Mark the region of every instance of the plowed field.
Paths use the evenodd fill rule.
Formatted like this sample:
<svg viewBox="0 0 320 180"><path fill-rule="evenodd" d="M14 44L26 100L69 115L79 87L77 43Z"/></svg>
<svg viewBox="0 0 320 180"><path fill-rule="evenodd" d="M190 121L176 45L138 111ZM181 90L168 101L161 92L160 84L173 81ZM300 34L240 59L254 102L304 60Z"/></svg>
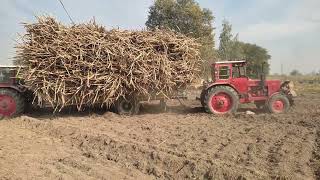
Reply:
<svg viewBox="0 0 320 180"><path fill-rule="evenodd" d="M110 112L104 113L100 111L77 113L72 110L53 116L46 112L28 113L24 116L13 119L0 121L0 179L267 179L271 178L280 179L320 179L320 94L308 92L299 96L296 100L296 105L286 114L277 115L258 112L250 106L243 106L236 115L224 117L215 116L204 113L199 102L192 100L184 101L185 107L181 106L176 102L170 102L168 112L159 112L156 104L147 104L143 105L141 114L133 117L120 116ZM244 112L249 109L257 113L254 115L248 115Z"/></svg>

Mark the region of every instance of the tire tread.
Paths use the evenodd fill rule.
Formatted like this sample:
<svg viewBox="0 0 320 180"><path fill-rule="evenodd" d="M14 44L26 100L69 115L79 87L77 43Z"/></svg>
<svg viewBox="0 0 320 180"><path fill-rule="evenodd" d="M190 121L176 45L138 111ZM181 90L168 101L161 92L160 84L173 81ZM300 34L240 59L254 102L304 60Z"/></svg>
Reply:
<svg viewBox="0 0 320 180"><path fill-rule="evenodd" d="M232 87L228 86L217 86L210 88L206 94L205 95L205 105L204 107L206 112L209 113L213 113L210 109L209 104L208 106L209 99L211 96L211 95L220 91L223 91L229 93L234 98L233 101L234 103L232 109L226 114L232 114L236 113L236 112L238 108L239 102L239 98L238 94Z"/></svg>
<svg viewBox="0 0 320 180"><path fill-rule="evenodd" d="M290 102L287 96L281 93L279 93L272 95L268 100L267 104L267 108L270 113L278 113L274 111L273 110L272 105L272 101L273 101L280 98L280 99L284 100L285 106L286 106L284 111L280 113L284 113L288 111L290 107Z"/></svg>
<svg viewBox="0 0 320 180"><path fill-rule="evenodd" d="M0 94L2 94L10 96L15 100L16 104L16 112L11 116L14 117L18 116L24 112L25 106L25 101L23 97L20 93L15 90L7 88L0 88Z"/></svg>

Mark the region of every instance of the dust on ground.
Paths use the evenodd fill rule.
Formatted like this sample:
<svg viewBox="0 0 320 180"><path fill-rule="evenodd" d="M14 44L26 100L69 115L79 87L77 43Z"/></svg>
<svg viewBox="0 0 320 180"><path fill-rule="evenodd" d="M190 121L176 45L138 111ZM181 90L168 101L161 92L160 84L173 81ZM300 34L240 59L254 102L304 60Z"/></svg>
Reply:
<svg viewBox="0 0 320 180"><path fill-rule="evenodd" d="M176 102L171 102L167 112L159 112L157 104L144 104L140 115L130 117L120 116L111 112L94 112L76 113L72 111L52 116L45 112L30 113L18 118L0 121L0 179L7 179L270 179L320 179L320 98L319 94L308 93L302 94L296 99L296 105L286 114L277 115L258 112L249 106L243 107L236 115L221 117L204 113L199 102L195 100L183 101L185 107ZM249 109L257 115L248 115L244 112Z"/></svg>

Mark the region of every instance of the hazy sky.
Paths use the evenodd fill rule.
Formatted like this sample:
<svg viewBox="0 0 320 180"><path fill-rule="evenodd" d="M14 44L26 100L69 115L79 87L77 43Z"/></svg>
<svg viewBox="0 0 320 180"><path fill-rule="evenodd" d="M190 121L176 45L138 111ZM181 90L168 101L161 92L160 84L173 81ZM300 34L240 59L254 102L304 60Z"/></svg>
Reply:
<svg viewBox="0 0 320 180"><path fill-rule="evenodd" d="M271 71L278 74L281 70L281 64L283 64L285 74L294 69L298 69L304 73L320 70L320 7L320 0L243 0L239 1L231 0L196 0L202 7L209 8L213 13L216 18L213 24L216 28L216 40L221 30L221 22L225 18L233 24L233 29L235 33L239 33L240 40L260 45L268 49L272 57L271 62ZM139 29L144 28L148 13L148 8L153 4L153 0L62 0L75 22L81 22L88 21L94 16L97 22L108 27L131 29ZM0 64L10 64L14 55L14 47L15 41L18 32L22 33L23 29L20 22L32 22L35 20L34 15L48 14L56 17L65 23L71 23L61 6L57 0L1 0L0 13Z"/></svg>

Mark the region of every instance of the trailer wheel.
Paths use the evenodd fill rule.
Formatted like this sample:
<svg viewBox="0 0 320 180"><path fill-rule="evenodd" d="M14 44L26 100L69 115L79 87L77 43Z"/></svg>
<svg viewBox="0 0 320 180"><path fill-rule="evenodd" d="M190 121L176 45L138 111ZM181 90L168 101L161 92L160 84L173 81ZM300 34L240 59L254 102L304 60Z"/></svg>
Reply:
<svg viewBox="0 0 320 180"><path fill-rule="evenodd" d="M218 114L222 115L227 114L231 114L236 112L238 108L239 102L239 98L236 91L232 88L228 86L218 86L210 89L206 95L205 100L206 103L205 108L208 113Z"/></svg>
<svg viewBox="0 0 320 180"><path fill-rule="evenodd" d="M167 111L167 105L165 100L163 99L161 99L160 102L159 106L160 104L160 111L165 112Z"/></svg>
<svg viewBox="0 0 320 180"><path fill-rule="evenodd" d="M19 115L24 112L25 103L24 98L19 93L14 90L2 88L0 90L0 115L6 117L14 117Z"/></svg>
<svg viewBox="0 0 320 180"><path fill-rule="evenodd" d="M119 98L116 103L115 106L116 110L119 115L134 115L139 113L140 105L140 104L136 99L132 98L131 99L127 98Z"/></svg>
<svg viewBox="0 0 320 180"><path fill-rule="evenodd" d="M290 103L288 97L284 95L279 93L278 94L272 95L269 99L267 103L267 106L270 113L274 113L278 114L280 113L284 113L288 111L290 107Z"/></svg>

